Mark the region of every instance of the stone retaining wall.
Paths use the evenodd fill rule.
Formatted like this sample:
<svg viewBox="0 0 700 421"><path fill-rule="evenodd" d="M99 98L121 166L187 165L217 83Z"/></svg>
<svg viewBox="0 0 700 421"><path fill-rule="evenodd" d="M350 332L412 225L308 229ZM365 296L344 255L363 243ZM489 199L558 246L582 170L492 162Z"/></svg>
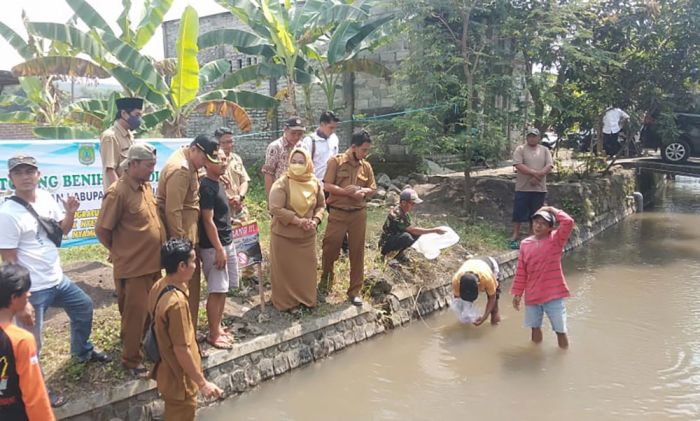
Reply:
<svg viewBox="0 0 700 421"><path fill-rule="evenodd" d="M340 309L332 314L298 324L278 332L262 336L240 344L230 351L214 351L205 362L206 377L223 388L227 397L231 397L251 389L261 383L294 369L325 358L333 353L443 308L450 302L450 283L447 275L441 284L431 287L411 285L393 291L379 308L373 308L367 304L361 308L349 307ZM129 421L162 419L163 404L158 395L153 381L133 380L116 389L95 392L56 410L57 418L78 421L98 420L113 421L121 420ZM593 238L597 234L612 226L634 211L633 203L624 197L616 197L622 205L611 207L607 212L597 215L586 224L578 224L566 248L570 250ZM497 257L504 275L509 278L515 273L518 251L511 251Z"/></svg>

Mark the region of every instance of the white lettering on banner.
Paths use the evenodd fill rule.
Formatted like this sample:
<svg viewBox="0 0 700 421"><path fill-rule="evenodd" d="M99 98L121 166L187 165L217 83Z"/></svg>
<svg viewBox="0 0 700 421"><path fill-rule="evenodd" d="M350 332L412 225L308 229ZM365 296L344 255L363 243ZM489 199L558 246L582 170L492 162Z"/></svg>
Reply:
<svg viewBox="0 0 700 421"><path fill-rule="evenodd" d="M39 187L50 192L59 204L69 195L75 195L81 203L80 209L76 212L73 230L64 239L61 247L68 247L96 242L94 230L103 196L102 169L99 151L99 140L48 141L24 140L0 141L0 168L7 168L7 159L17 155L30 155L37 159L41 175L39 183ZM155 193L160 174L160 170L168 157L177 149L190 143L192 139L138 139L136 143L148 143L156 148L158 158L155 171L150 178ZM0 177L0 204L8 196L12 195L14 187L8 177Z"/></svg>

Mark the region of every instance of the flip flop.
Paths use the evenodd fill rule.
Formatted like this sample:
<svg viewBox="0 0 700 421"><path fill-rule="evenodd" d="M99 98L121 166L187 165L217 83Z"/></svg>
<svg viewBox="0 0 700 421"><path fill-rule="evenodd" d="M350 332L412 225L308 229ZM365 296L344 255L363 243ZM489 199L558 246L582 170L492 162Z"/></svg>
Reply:
<svg viewBox="0 0 700 421"><path fill-rule="evenodd" d="M217 349L232 349L233 345L221 337L215 342L211 341L211 340L208 336L205 341L211 346Z"/></svg>
<svg viewBox="0 0 700 421"><path fill-rule="evenodd" d="M52 391L48 391L48 393L50 404L52 408L58 408L66 404L68 402L67 401L63 396Z"/></svg>
<svg viewBox="0 0 700 421"><path fill-rule="evenodd" d="M139 366L141 367L130 368L126 367L123 367L133 376L137 378L142 379L148 378L149 371L150 370L143 366Z"/></svg>

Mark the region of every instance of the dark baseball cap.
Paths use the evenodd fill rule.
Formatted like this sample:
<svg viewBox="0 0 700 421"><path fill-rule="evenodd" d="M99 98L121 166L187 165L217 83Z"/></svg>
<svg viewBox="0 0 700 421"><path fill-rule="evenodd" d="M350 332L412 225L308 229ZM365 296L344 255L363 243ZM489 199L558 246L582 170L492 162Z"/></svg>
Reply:
<svg viewBox="0 0 700 421"><path fill-rule="evenodd" d="M30 156L24 155L19 155L14 157L13 157L8 160L8 170L11 171L15 168L21 165L28 165L38 169L38 164L35 158Z"/></svg>
<svg viewBox="0 0 700 421"><path fill-rule="evenodd" d="M285 123L285 128L287 128L291 130L299 130L304 131L306 130L304 126L301 118L297 116L293 116L288 119Z"/></svg>
<svg viewBox="0 0 700 421"><path fill-rule="evenodd" d="M212 138L206 135L199 135L192 141L191 145L195 146L202 151L203 151L209 161L216 164L220 163L218 155L219 143L215 138Z"/></svg>
<svg viewBox="0 0 700 421"><path fill-rule="evenodd" d="M554 226L554 217L550 212L543 210L538 210L538 211L534 213L531 217L531 219L533 219L537 217L540 217L550 224L550 226Z"/></svg>

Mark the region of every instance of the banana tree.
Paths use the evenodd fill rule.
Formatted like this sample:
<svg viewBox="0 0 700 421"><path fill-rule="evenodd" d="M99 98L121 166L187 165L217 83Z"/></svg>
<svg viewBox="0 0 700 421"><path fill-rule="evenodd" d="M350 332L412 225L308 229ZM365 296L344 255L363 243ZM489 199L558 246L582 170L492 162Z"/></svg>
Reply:
<svg viewBox="0 0 700 421"><path fill-rule="evenodd" d="M241 30L225 29L215 30L202 35L199 40L199 48L205 48L225 44L229 44L246 54L262 56L267 65L280 65L284 70L287 97L284 103L287 113L297 114L296 88L299 72L304 70L305 66L299 64L305 62L304 48L322 37L326 31L343 21L367 15L367 11L350 3L337 0L308 0L300 6L289 0L282 2L275 0L215 0L222 6L226 8L250 28L250 32Z"/></svg>
<svg viewBox="0 0 700 421"><path fill-rule="evenodd" d="M25 96L6 95L0 96L0 104L4 109L13 108L12 112L0 113L0 121L16 123L31 123L39 126L34 131L36 136L43 137L41 133L49 127L57 127L71 122L70 118L61 105L64 100L59 89L55 85L57 78L66 77L105 78L109 77L109 73L99 66L89 61L75 56L78 52L67 45L55 42L46 45L43 40L35 37L30 33L26 40L6 25L0 21L0 34L26 61L12 68L13 74L19 77L21 87ZM86 127L79 125L69 130L63 130L63 135L71 137L86 137L90 132ZM22 16L26 27L29 23L24 12Z"/></svg>
<svg viewBox="0 0 700 421"><path fill-rule="evenodd" d="M154 122L163 121L162 133L167 137L185 137L186 121L192 113L198 112L207 115L216 114L234 119L242 131L249 131L252 126L250 118L244 107L267 108L272 108L277 105L277 101L270 97L252 92L242 91L232 88L214 90L198 95L201 86L205 86L208 82L219 79L230 70L230 65L221 61L209 63L200 69L197 59L198 48L197 43L199 24L197 13L192 7L187 7L184 12L180 24L180 30L176 46L177 56L174 69L175 73L171 80L169 93L167 99L168 107L161 110L160 114L154 116Z"/></svg>
<svg viewBox="0 0 700 421"><path fill-rule="evenodd" d="M200 93L200 73L202 78L214 80L225 73L224 66L205 66L200 71L197 56L198 15L192 7L186 8L183 14L177 45L177 59L159 63L140 53L139 49L152 35L154 21L160 23L171 1L153 1L148 4L161 11L141 21L137 30L132 30L128 12L130 1L125 0L125 10L117 21L122 32L119 37L85 0L67 0L78 17L91 27L88 32L84 32L72 25L44 22L28 23L28 30L33 36L50 40L77 49L86 55L98 66L107 70L129 94L143 97L149 103L144 121L146 129L162 124L161 130L164 135L176 137L184 136L188 117L195 112L216 113L232 117L242 130L251 128L250 119L244 107L267 108L277 106L277 101L270 97L250 92L229 89ZM166 78L166 74L173 76Z"/></svg>

